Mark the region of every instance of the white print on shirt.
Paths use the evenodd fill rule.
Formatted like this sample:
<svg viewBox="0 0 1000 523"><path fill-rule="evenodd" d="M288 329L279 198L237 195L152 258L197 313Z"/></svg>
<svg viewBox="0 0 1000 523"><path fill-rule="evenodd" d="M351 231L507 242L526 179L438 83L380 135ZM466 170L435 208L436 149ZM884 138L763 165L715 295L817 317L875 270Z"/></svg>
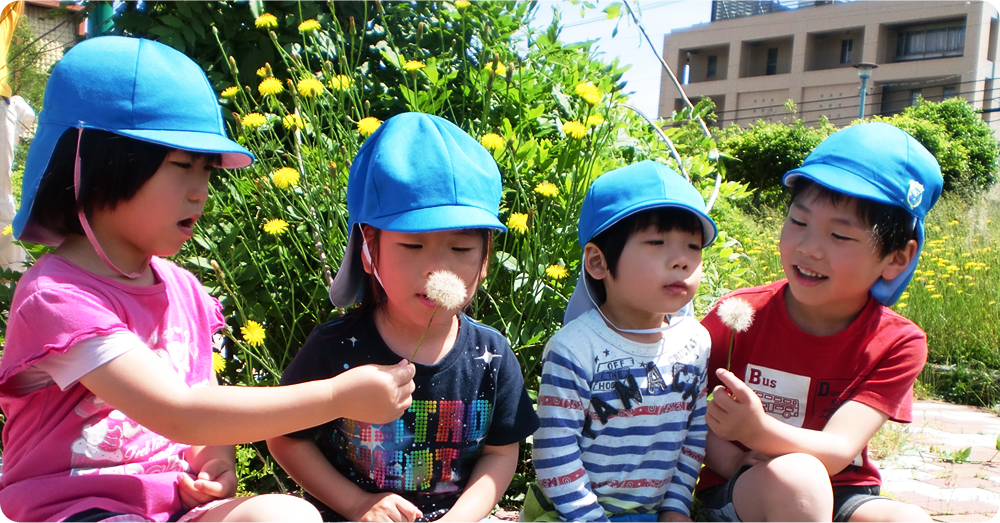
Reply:
<svg viewBox="0 0 1000 523"><path fill-rule="evenodd" d="M759 397L766 412L774 418L796 427L802 427L808 402L808 395L810 383L810 377L797 375L760 366L747 365L744 381Z"/></svg>
<svg viewBox="0 0 1000 523"><path fill-rule="evenodd" d="M183 377L188 375L191 371L194 352L189 332L176 326L166 330L159 335L153 334L146 344L162 359L168 362L175 371Z"/></svg>

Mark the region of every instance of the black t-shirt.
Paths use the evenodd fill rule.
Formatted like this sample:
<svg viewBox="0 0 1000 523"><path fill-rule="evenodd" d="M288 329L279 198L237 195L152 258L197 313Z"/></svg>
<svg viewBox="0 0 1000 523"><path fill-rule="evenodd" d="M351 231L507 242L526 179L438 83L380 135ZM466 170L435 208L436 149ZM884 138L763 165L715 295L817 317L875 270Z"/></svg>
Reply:
<svg viewBox="0 0 1000 523"><path fill-rule="evenodd" d="M427 515L436 512L440 515L452 506L463 491L484 445L502 446L520 441L538 429L539 421L525 387L520 367L505 338L497 331L460 314L459 332L454 347L435 365L417 364L412 406L396 421L381 425L341 418L317 427L293 433L288 436L312 440L338 471L368 492L393 492L409 500ZM373 314L357 319L340 319L315 328L280 380L283 385L328 378L354 367L369 364L394 365L402 359L388 348L375 327Z"/></svg>

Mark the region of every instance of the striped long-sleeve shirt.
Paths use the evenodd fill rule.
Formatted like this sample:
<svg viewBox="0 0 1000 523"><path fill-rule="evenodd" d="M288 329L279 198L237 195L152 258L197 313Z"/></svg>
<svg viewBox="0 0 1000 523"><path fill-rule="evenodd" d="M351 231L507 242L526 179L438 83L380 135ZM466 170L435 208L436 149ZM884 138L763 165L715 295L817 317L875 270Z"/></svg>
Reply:
<svg viewBox="0 0 1000 523"><path fill-rule="evenodd" d="M648 344L629 341L608 328L597 312L591 311L563 327L546 345L537 411L542 425L533 437L533 461L540 486L564 521L608 521L607 516L627 512L650 514L670 510L689 515L693 491L703 459L707 426L705 421L707 364L711 344L707 331L692 317L675 317L659 342Z"/></svg>

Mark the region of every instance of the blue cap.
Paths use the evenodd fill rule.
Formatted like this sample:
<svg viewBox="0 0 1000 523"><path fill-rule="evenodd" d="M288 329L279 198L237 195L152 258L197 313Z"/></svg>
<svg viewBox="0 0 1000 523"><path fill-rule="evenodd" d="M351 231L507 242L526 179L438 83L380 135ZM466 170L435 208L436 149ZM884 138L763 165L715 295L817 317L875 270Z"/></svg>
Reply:
<svg viewBox="0 0 1000 523"><path fill-rule="evenodd" d="M871 293L882 304L889 306L895 303L907 286L917 265L924 242L924 222L926 215L939 198L943 187L943 181L939 165L934 156L909 134L894 126L881 122L858 124L838 131L821 142L805 160L802 166L785 174L783 184L791 187L799 177L807 178L833 191L854 197L871 200L903 208L913 216L918 248L916 254L904 272L892 280L881 278L872 286Z"/></svg>
<svg viewBox="0 0 1000 523"><path fill-rule="evenodd" d="M386 120L365 142L355 157L350 170L347 192L349 219L349 241L341 266L330 288L330 299L335 306L348 307L360 299L364 274L360 258L362 239L358 225L367 224L382 230L411 233L477 228L495 229L503 232L507 229L498 219L502 185L500 172L492 156L482 145L456 125L442 118L422 113L404 113Z"/></svg>
<svg viewBox="0 0 1000 523"><path fill-rule="evenodd" d="M600 176L591 184L582 206L578 229L578 239L582 248L597 235L619 221L638 212L656 208L672 207L687 210L699 218L702 226L702 248L706 247L713 242L717 234L716 224L707 214L703 197L697 189L682 176L664 165L651 160L647 160L611 171ZM579 278L564 315L564 324L597 306L591 298L584 274L585 270L582 263Z"/></svg>
<svg viewBox="0 0 1000 523"><path fill-rule="evenodd" d="M140 140L188 151L221 155L221 168L245 167L253 162L253 154L227 137L217 97L202 69L184 54L166 45L149 40L116 36L106 36L84 40L69 50L53 69L46 86L43 109L38 117L38 126L26 160L20 208L13 222L14 234L18 239L58 246L63 237L29 220L34 199L57 142L66 130L76 128L103 130Z"/></svg>

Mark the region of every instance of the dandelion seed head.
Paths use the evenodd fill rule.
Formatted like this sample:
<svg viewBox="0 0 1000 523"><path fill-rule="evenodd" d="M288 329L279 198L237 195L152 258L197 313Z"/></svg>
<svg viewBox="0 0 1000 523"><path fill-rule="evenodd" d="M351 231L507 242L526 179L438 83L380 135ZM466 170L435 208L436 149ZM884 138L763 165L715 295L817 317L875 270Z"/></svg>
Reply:
<svg viewBox="0 0 1000 523"><path fill-rule="evenodd" d="M752 306L745 300L741 298L731 298L722 302L719 306L717 311L720 318L725 325L736 332L745 332L751 325L753 321L755 312Z"/></svg>
<svg viewBox="0 0 1000 523"><path fill-rule="evenodd" d="M465 284L455 273L445 270L433 272L429 277L425 286L425 290L427 297L435 302L441 307L445 309L457 309L463 304L466 298L466 289Z"/></svg>

